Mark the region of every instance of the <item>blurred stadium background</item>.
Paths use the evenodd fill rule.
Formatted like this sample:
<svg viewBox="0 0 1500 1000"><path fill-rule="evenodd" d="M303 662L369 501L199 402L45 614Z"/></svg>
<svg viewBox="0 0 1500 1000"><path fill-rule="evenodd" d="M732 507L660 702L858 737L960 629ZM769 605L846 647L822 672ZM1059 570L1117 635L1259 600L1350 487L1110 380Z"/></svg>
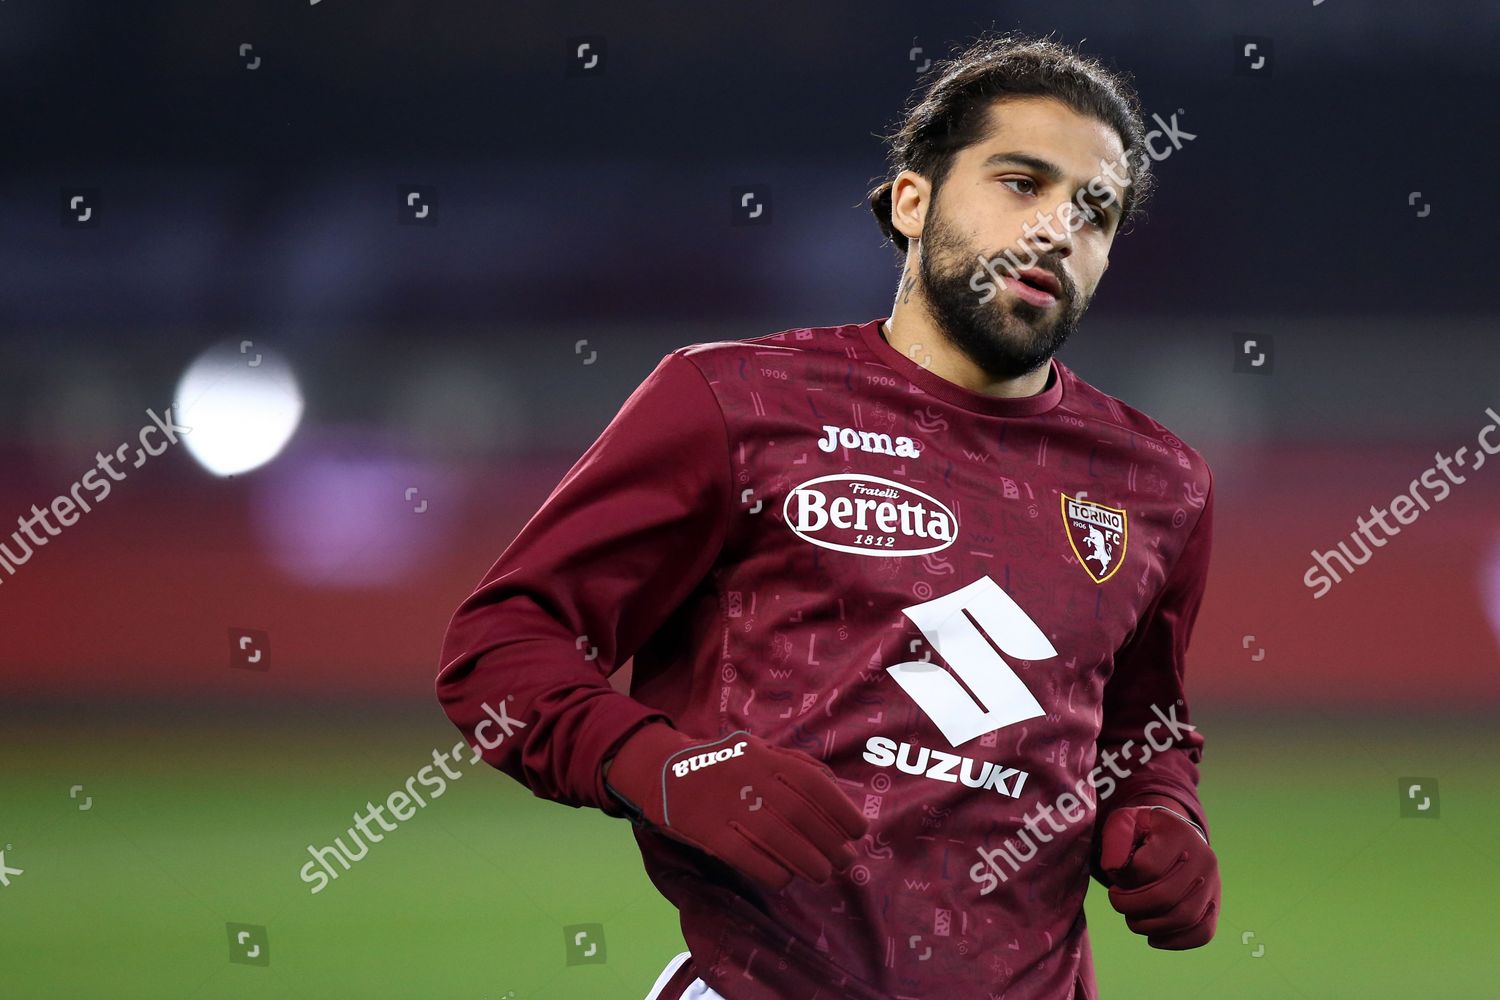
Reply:
<svg viewBox="0 0 1500 1000"><path fill-rule="evenodd" d="M1064 359L1089 381L1150 413L1206 454L1220 490L1213 574L1189 659L1194 716L1207 738L1202 787L1226 881L1218 938L1193 954L1153 952L1091 892L1089 918L1103 997L1490 997L1500 753L1500 469L1481 469L1320 600L1302 583L1312 550L1328 551L1443 455L1473 443L1500 401L1491 186L1498 8L1472 4L1098 5L787 4L720 10L691 5L283 2L100 4L12 0L0 8L0 78L8 152L0 166L0 515L48 503L184 393L225 433L151 459L0 584L0 849L11 874L0 888L0 997L277 997L640 998L681 943L674 912L647 882L625 823L540 800L480 765L317 896L297 876L309 845L324 845L456 738L431 693L439 639L453 609L660 356L679 345L886 316L898 272L861 200L922 63L988 27L1050 32L1134 73L1144 104L1197 136L1164 163L1149 217L1117 240L1109 277ZM569 965L564 928L601 924L604 962ZM234 963L235 924L254 926L266 965ZM1246 339L1271 348L1259 371L1235 370ZM770 209L753 225L733 215L745 188ZM1418 815L1404 793L1415 778L1433 807Z"/></svg>

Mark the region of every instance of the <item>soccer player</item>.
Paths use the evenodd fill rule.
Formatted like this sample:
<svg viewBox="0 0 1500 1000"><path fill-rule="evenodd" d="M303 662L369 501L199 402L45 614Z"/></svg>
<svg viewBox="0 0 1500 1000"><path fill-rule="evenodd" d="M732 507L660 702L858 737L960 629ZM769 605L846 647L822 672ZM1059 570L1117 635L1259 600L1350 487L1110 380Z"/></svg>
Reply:
<svg viewBox="0 0 1500 1000"><path fill-rule="evenodd" d="M650 995L665 1000L890 1000L894 998L1095 998L1096 990L1082 903L1092 873L1132 929L1163 950L1202 946L1216 929L1220 879L1196 785L1203 740L1189 720L1183 657L1205 588L1215 495L1204 458L1150 417L1093 387L1053 356L1078 324L1104 274L1113 240L1151 184L1148 138L1133 90L1099 63L1051 40L989 35L943 63L892 139L893 177L870 193L870 206L906 266L889 318L682 347L664 356L457 611L446 634L436 692L448 715L487 761L546 798L629 818L652 883L679 909L687 950L669 962ZM607 676L634 656L630 693L615 691Z"/></svg>

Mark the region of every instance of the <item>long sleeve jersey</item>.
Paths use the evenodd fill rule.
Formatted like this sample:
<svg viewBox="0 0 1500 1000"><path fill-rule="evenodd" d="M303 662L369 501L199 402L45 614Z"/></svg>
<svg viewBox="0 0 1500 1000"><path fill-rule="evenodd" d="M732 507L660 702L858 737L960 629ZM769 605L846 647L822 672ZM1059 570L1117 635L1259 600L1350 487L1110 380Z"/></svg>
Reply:
<svg viewBox="0 0 1500 1000"><path fill-rule="evenodd" d="M1207 830L1197 788L1203 738L1191 724L1184 689L1185 651L1204 591L1212 533L1213 483L1203 457L1149 417L1095 388L1054 358L1045 389L1029 397L990 397L942 378L886 343L876 321L683 347L665 356L531 518L451 620L436 689L446 713L487 761L546 799L626 815L604 786L600 766L635 729L657 720L706 741L741 729L823 760L871 823L852 868L820 886L798 878L780 892L765 891L724 864L644 825L633 828L650 879L680 911L682 932L704 980L729 1000L1095 997L1083 907L1096 828L1108 810L1145 795L1164 795ZM633 656L630 694L615 691L607 677Z"/></svg>

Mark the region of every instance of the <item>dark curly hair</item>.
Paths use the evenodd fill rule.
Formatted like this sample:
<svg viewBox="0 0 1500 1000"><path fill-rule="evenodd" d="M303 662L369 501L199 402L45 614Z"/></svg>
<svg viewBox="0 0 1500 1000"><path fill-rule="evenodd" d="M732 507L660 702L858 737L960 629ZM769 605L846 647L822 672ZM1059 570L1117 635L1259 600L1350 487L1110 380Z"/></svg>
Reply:
<svg viewBox="0 0 1500 1000"><path fill-rule="evenodd" d="M889 144L890 177L909 169L930 179L934 198L958 151L988 138L987 112L994 100L1011 96L1047 96L1057 99L1079 113L1102 121L1114 129L1124 145L1129 182L1123 196L1121 228L1134 219L1155 185L1139 102L1128 75L1111 70L1098 61L1054 40L1012 32L982 36L949 60L938 60L928 72L935 80L913 101L897 131L882 138ZM908 239L892 226L892 180L887 179L869 191L866 199L882 231L904 256Z"/></svg>

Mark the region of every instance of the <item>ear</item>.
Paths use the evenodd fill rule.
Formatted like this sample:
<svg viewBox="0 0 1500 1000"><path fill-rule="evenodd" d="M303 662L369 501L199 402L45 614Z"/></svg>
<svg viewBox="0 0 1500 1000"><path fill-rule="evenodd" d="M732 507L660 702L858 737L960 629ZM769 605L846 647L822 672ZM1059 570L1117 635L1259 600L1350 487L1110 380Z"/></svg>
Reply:
<svg viewBox="0 0 1500 1000"><path fill-rule="evenodd" d="M892 226L910 241L915 241L921 237L930 200L930 184L926 178L912 170L902 170L892 182Z"/></svg>

